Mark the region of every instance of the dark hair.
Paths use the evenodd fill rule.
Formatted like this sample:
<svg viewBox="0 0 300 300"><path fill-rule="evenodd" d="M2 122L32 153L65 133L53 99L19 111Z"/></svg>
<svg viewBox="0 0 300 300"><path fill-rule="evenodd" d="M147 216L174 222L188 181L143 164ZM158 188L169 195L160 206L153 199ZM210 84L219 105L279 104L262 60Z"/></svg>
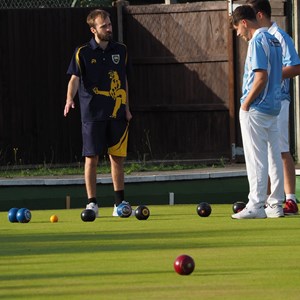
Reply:
<svg viewBox="0 0 300 300"><path fill-rule="evenodd" d="M231 23L235 26L237 26L240 21L244 19L252 21L256 21L256 15L254 11L251 6L247 5L240 5L242 6L238 6L233 12L231 19Z"/></svg>
<svg viewBox="0 0 300 300"><path fill-rule="evenodd" d="M272 11L271 8L270 1L268 0L247 0L246 3L252 7L256 14L259 12L261 12L266 15L270 20L271 18Z"/></svg>
<svg viewBox="0 0 300 300"><path fill-rule="evenodd" d="M86 21L89 26L90 27L94 27L95 23L95 19L99 16L104 20L111 15L107 12L103 10L97 9L95 9L88 14L87 19Z"/></svg>

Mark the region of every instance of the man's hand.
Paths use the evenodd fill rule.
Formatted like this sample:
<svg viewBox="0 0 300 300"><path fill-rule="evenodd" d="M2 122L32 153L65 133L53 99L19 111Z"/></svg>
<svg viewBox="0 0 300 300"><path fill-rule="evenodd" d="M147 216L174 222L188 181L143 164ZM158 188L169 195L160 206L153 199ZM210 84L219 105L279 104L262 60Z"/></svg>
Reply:
<svg viewBox="0 0 300 300"><path fill-rule="evenodd" d="M73 100L67 100L66 103L64 110L64 116L66 117L72 107L73 109L75 108L75 104Z"/></svg>
<svg viewBox="0 0 300 300"><path fill-rule="evenodd" d="M127 107L126 110L126 119L128 122L132 119L132 115L129 109Z"/></svg>
<svg viewBox="0 0 300 300"><path fill-rule="evenodd" d="M79 77L72 75L68 84L67 96L66 97L66 102L64 110L64 116L66 117L69 112L71 108L75 109L75 104L73 100L78 90L79 84Z"/></svg>
<svg viewBox="0 0 300 300"><path fill-rule="evenodd" d="M249 106L244 103L241 104L241 109L244 111L249 111Z"/></svg>

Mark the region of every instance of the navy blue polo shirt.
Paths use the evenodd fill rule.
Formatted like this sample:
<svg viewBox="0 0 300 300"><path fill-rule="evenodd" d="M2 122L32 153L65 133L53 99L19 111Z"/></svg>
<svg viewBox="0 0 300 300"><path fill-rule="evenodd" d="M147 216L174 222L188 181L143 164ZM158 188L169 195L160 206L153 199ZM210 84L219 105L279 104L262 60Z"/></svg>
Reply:
<svg viewBox="0 0 300 300"><path fill-rule="evenodd" d="M126 95L127 52L126 45L112 41L109 42L105 50L99 47L93 37L88 43L76 48L70 63L67 74L76 76L80 78L80 83L78 92L81 112L81 118L83 122L103 121L113 118L120 119L125 118L125 108L127 100Z"/></svg>

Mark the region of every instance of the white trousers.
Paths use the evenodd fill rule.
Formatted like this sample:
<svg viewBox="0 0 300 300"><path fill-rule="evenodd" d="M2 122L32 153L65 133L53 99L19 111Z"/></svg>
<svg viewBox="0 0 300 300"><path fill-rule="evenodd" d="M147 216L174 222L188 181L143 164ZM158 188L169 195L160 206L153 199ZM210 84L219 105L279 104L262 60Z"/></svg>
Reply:
<svg viewBox="0 0 300 300"><path fill-rule="evenodd" d="M267 203L271 205L282 205L284 198L284 192L283 169L281 154L279 146L279 135L277 121L277 117L261 113L253 109L246 111L240 110L240 115L239 113L246 167L249 186L249 193L248 197L249 201L246 207L252 207L257 208L261 207ZM269 174L271 185L271 193L267 199L268 176Z"/></svg>
<svg viewBox="0 0 300 300"><path fill-rule="evenodd" d="M281 109L279 114L277 117L278 127L280 136L279 137L279 143L281 153L290 152L289 143L289 111L290 101L284 99L281 103Z"/></svg>

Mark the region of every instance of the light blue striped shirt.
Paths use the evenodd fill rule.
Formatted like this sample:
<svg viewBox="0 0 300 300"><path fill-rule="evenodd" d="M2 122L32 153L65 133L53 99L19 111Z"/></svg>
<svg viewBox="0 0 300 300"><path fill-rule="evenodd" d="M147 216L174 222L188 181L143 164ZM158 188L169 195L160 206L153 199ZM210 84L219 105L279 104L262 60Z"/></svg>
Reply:
<svg viewBox="0 0 300 300"><path fill-rule="evenodd" d="M268 74L268 80L264 89L251 104L250 107L260 112L271 115L278 115L281 107L281 92L282 70L282 49L278 40L268 32L266 27L256 30L251 40L249 41L245 65L243 80L243 94L241 98L241 103L243 103L253 85L256 70L266 70Z"/></svg>
<svg viewBox="0 0 300 300"><path fill-rule="evenodd" d="M292 38L274 22L273 22L271 27L268 30L268 32L275 36L279 41L282 47L283 62L283 66L290 66L299 65L300 63L300 59L296 51ZM288 78L282 81L281 89L282 93L282 97L281 101L286 100L290 101L290 79Z"/></svg>

